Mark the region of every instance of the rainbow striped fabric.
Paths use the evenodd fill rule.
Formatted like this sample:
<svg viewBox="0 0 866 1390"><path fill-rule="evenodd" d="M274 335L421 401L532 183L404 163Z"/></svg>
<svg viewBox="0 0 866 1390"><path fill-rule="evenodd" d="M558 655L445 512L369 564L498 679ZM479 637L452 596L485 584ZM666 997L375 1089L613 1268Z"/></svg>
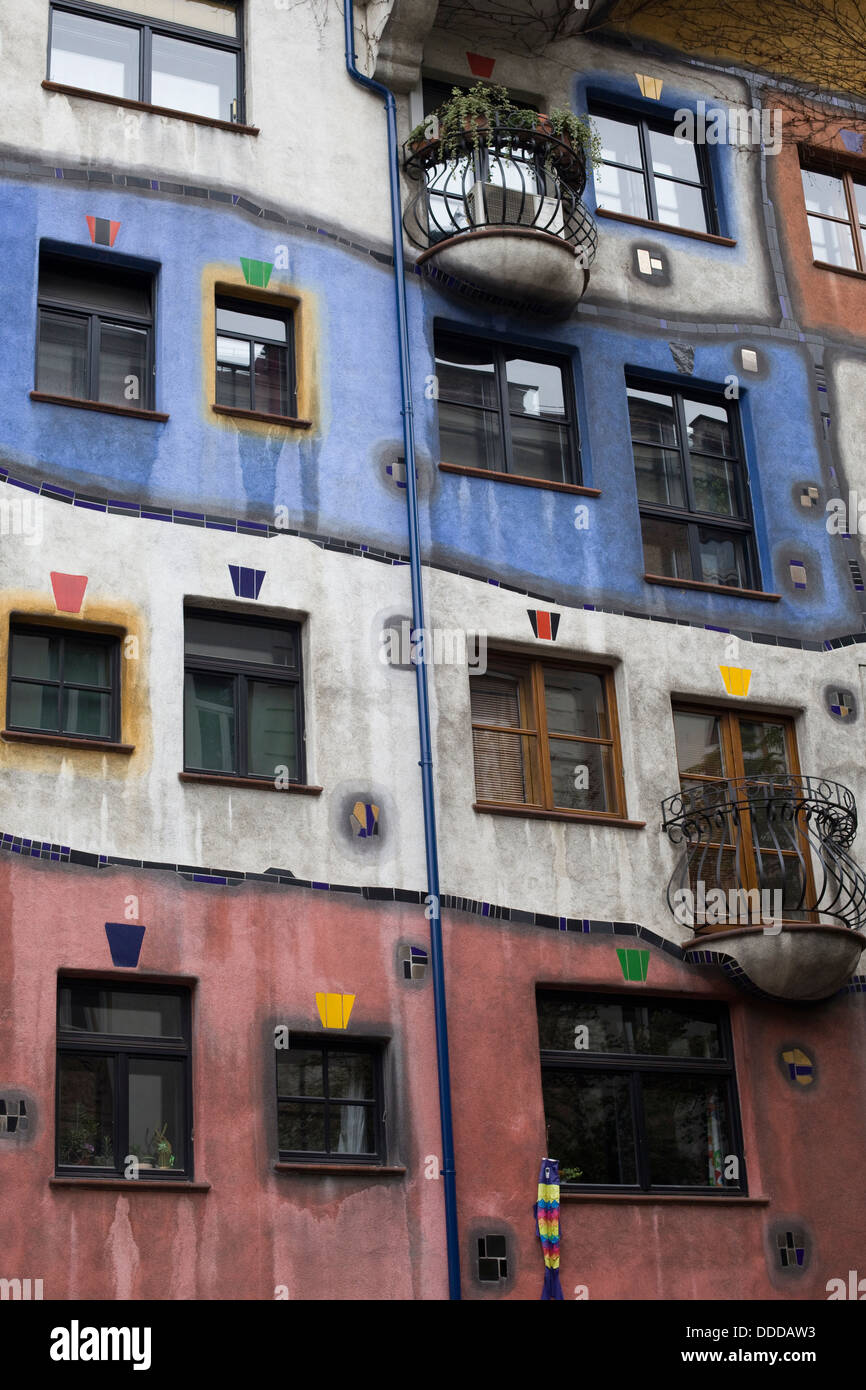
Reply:
<svg viewBox="0 0 866 1390"><path fill-rule="evenodd" d="M542 1246L545 1266L545 1275L541 1300L563 1300L559 1275L560 1253L560 1185L558 1160L543 1158L539 1173L537 1201L534 1208L537 1227Z"/></svg>

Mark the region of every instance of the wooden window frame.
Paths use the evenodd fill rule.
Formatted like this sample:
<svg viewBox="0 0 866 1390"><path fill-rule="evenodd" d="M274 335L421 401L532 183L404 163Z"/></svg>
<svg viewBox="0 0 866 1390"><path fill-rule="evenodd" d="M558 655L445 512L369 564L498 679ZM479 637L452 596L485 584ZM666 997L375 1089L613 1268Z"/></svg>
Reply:
<svg viewBox="0 0 866 1390"><path fill-rule="evenodd" d="M275 1049L275 1087L278 1117L280 1104L320 1104L324 1106L327 1120L332 1102L338 1105L357 1104L373 1110L375 1152L368 1154L342 1153L331 1148L324 1151L278 1149L278 1163L294 1163L380 1167L386 1163L385 1093L384 1084L384 1056L386 1041L359 1036L341 1039L328 1035L290 1032L288 1050L303 1049L321 1051L323 1055L323 1097L288 1096L279 1092L279 1070L280 1050ZM373 1098L364 1100L344 1097L331 1098L327 1092L327 1054L347 1051L365 1053L373 1058Z"/></svg>
<svg viewBox="0 0 866 1390"><path fill-rule="evenodd" d="M528 711L532 722L514 728L478 722L471 718L473 745L473 773L475 768L474 731L506 732L521 739L524 777L534 800L521 802L477 798L475 804L479 809L504 809L515 813L550 812L559 817L621 823L627 814L619 722L617 713L614 672L612 668L595 664L526 656L505 652L491 652L488 658L488 669L514 676L519 681L521 720ZM611 749L612 779L616 807L603 811L559 807L554 803L549 745L551 737L581 744L589 743ZM591 674L601 678L610 733L606 738L548 732L543 675L546 669ZM526 739L535 739L534 756L526 756Z"/></svg>
<svg viewBox="0 0 866 1390"><path fill-rule="evenodd" d="M630 372L626 373L627 408L629 390L668 395L673 399L678 443L655 446L679 455L687 507L679 507L637 499L640 516L681 525L686 531L692 575L688 577L648 575L651 580L659 579L688 586L714 583L703 580L697 528L735 533L743 537L747 571L747 583L742 586L718 586L733 594L741 592L753 595L763 593L754 524L747 457L740 413L734 401L727 400L723 394L666 380L656 380ZM695 502L691 455L684 406L685 399L701 402L726 410L734 454L717 456L728 462L734 461L737 498L742 510L741 517L725 517L697 510ZM629 434L636 480L637 472L633 445L647 442L635 438L629 417Z"/></svg>
<svg viewBox="0 0 866 1390"><path fill-rule="evenodd" d="M721 236L721 231L709 157L706 147L693 141L689 141L695 152L699 176L698 182L671 176L654 174L649 136L650 131L674 136L676 123L672 117L668 118L661 114L650 116L631 111L602 100L589 102L589 116L600 116L637 129L641 162L640 167L621 163L614 160L601 160L602 164L640 174L643 179L647 209L645 219L620 212L612 215L623 219L646 222L677 232L692 233L702 236ZM702 229L681 227L676 224L664 222L660 217L655 187L655 177L700 190L706 226ZM607 212L603 205L598 205L597 211Z"/></svg>
<svg viewBox="0 0 866 1390"><path fill-rule="evenodd" d="M845 165L834 161L824 161L801 154L800 164L801 174L805 172L841 180L848 213L848 220L827 214L809 212L804 203L808 230L814 258L815 250L811 235L810 217L814 217L820 220L848 227L851 232L855 258L855 267L840 266L833 263L813 259L813 263L818 266L844 272L866 274L866 248L863 241L866 236L866 224L861 224L853 189L856 182L866 187L866 173L857 174Z"/></svg>
<svg viewBox="0 0 866 1390"><path fill-rule="evenodd" d="M93 631L83 626L69 627L53 625L38 625L13 619L9 629L9 651L6 700L6 730L13 733L41 736L40 741L50 742L56 739L66 744L103 747L107 744L119 744L121 727L121 706L120 637L100 631ZM60 727L56 730L35 729L11 722L12 681L45 687L56 687L58 704L58 725L62 724L63 693L66 686L63 677L65 646L67 638L80 639L97 643L107 648L109 653L109 686L89 686L82 682L69 681L68 687L108 695L110 706L110 731L108 735L89 735L70 732ZM57 680L17 676L13 670L15 638L19 635L28 636L50 636L60 639L59 674Z"/></svg>

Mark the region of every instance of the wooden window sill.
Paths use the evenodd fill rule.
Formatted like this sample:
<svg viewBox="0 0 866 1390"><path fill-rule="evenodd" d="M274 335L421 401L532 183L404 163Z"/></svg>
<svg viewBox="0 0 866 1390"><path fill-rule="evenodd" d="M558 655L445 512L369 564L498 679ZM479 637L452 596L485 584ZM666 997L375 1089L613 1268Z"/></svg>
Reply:
<svg viewBox="0 0 866 1390"><path fill-rule="evenodd" d="M616 828L644 828L647 822L630 820L624 817L593 813L581 813L522 805L491 802L474 802L472 808L475 812L545 820L565 821L574 824L591 824L606 825Z"/></svg>
<svg viewBox="0 0 866 1390"><path fill-rule="evenodd" d="M596 216L646 228L661 233L667 233L727 247L733 247L738 244L735 239L696 230L677 227L647 219L619 213L601 208L596 208Z"/></svg>
<svg viewBox="0 0 866 1390"><path fill-rule="evenodd" d="M278 787L272 779L256 777L244 777L226 774L216 774L182 771L177 775L182 782L208 784L251 790L265 790L314 796L321 795L323 787L296 783Z"/></svg>
<svg viewBox="0 0 866 1390"><path fill-rule="evenodd" d="M33 401L136 418L158 422L166 422L170 418L167 413L129 407L122 407L110 403L73 398L33 390L28 394Z"/></svg>
<svg viewBox="0 0 866 1390"><path fill-rule="evenodd" d="M87 751L112 752L128 756L135 752L135 745L120 743L111 740L83 738L57 733L3 729L0 733L0 738L7 742L46 745L50 745Z"/></svg>
<svg viewBox="0 0 866 1390"><path fill-rule="evenodd" d="M830 271L854 278L862 279L866 279L866 271L825 263L817 260L813 260L812 267Z"/></svg>
<svg viewBox="0 0 866 1390"><path fill-rule="evenodd" d="M643 577L647 583L708 593L716 593L731 597L766 602L780 602L781 595L777 593L750 590L691 580L675 578L647 573Z"/></svg>
<svg viewBox="0 0 866 1390"><path fill-rule="evenodd" d="M372 1176L404 1176L408 1170L403 1166L359 1163L339 1163L295 1162L281 1161L274 1164L274 1171L280 1173L302 1172L309 1173L324 1173L330 1175L348 1174L356 1176L360 1174Z"/></svg>
<svg viewBox="0 0 866 1390"><path fill-rule="evenodd" d="M645 1192L612 1193L600 1192L578 1192L560 1188L560 1201L629 1203L700 1204L712 1206L720 1205L729 1206L769 1206L770 1198L765 1196L727 1195L712 1196L705 1194L669 1194Z"/></svg>
<svg viewBox="0 0 866 1390"><path fill-rule="evenodd" d="M271 414L263 412L213 404L211 408L215 413L242 420L259 421L286 428L302 429L306 430L312 427L313 422L308 419Z"/></svg>
<svg viewBox="0 0 866 1390"><path fill-rule="evenodd" d="M243 124L234 123L193 113L167 108L136 100L93 91L51 81L46 79L41 84L44 90L59 93L67 96L84 98L128 109L170 117L242 135L257 136L260 128Z"/></svg>
<svg viewBox="0 0 866 1390"><path fill-rule="evenodd" d="M580 485L541 479L536 479L520 475L514 475L470 466L456 465L446 462L439 462L440 471L512 484L562 492L585 496L597 497L601 496L601 490Z"/></svg>
<svg viewBox="0 0 866 1390"><path fill-rule="evenodd" d="M112 1178L82 1178L70 1176L55 1177L49 1178L49 1186L60 1188L96 1189L128 1192L146 1190L151 1193L156 1191L169 1192L179 1195L190 1193L208 1193L212 1186L206 1182L198 1182L181 1179L174 1180L170 1179L150 1180L143 1178L134 1179Z"/></svg>

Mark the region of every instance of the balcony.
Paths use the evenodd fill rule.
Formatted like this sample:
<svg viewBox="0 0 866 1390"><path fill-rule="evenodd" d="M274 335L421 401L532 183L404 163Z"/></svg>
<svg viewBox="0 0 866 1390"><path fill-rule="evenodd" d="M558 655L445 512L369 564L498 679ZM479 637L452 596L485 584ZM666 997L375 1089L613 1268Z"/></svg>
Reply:
<svg viewBox="0 0 866 1390"><path fill-rule="evenodd" d="M585 150L553 134L542 115L534 128L516 126L505 112L451 139L446 156L437 135L404 147L406 175L419 186L404 212L404 227L411 242L421 250L416 264L444 288L513 310L537 314L567 316L585 292L597 246L597 226L580 199L587 179Z"/></svg>
<svg viewBox="0 0 866 1390"><path fill-rule="evenodd" d="M692 928L696 938L685 951L705 950L708 945L738 962L751 982L766 994L782 999L813 1000L835 993L852 976L865 943L861 932L866 923L866 876L848 852L857 831L856 803L850 789L827 779L789 775L767 778L746 778L689 786L662 802L663 828L673 844L684 848L667 890L668 905L677 921Z"/></svg>

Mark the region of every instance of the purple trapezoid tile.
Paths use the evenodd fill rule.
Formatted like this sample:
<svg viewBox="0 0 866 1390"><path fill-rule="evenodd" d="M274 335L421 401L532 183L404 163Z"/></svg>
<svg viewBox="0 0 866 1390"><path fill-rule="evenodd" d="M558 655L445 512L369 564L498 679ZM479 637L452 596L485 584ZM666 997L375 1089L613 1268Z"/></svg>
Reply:
<svg viewBox="0 0 866 1390"><path fill-rule="evenodd" d="M133 968L138 966L141 948L146 928L140 924L132 922L123 922L119 923L105 922L105 929L113 965L120 967Z"/></svg>

